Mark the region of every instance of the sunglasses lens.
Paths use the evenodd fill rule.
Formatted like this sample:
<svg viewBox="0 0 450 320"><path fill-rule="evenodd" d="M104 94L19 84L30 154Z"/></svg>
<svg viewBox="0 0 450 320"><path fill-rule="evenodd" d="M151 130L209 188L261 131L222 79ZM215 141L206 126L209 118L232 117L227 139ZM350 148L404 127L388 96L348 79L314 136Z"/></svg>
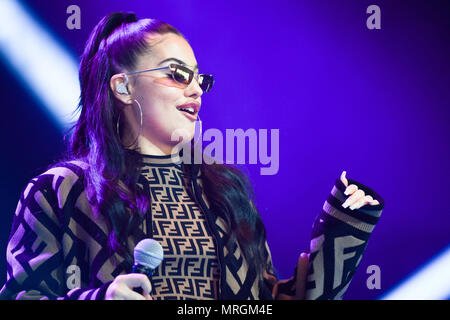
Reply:
<svg viewBox="0 0 450 320"><path fill-rule="evenodd" d="M199 85L203 91L205 93L210 91L212 87L214 82L214 78L210 75L205 74L201 74L200 76L199 74Z"/></svg>
<svg viewBox="0 0 450 320"><path fill-rule="evenodd" d="M183 66L172 64L170 68L172 72L173 78L176 81L183 84L188 85L190 84L194 76L194 72L191 70ZM213 86L214 80L213 75L203 74L198 74L198 81L199 85L204 92L209 92Z"/></svg>
<svg viewBox="0 0 450 320"><path fill-rule="evenodd" d="M190 84L194 73L190 70L182 66L174 64L170 64L170 69L172 72L173 79L177 82L184 84Z"/></svg>
<svg viewBox="0 0 450 320"><path fill-rule="evenodd" d="M190 82L191 75L190 74L188 71L177 68L173 73L173 77L175 81L181 83L185 84L189 84Z"/></svg>

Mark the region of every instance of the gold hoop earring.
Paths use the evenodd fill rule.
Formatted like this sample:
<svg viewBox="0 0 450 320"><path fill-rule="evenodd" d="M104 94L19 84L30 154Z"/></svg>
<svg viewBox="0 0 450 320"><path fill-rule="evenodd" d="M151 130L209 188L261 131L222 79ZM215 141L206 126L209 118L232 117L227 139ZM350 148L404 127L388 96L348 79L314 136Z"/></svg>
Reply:
<svg viewBox="0 0 450 320"><path fill-rule="evenodd" d="M123 144L120 137L120 132L119 128L120 118L122 111L119 112L119 114L116 125L116 129L119 142L125 147L123 148L128 148L134 145L137 141L142 132L143 124L143 114L141 106L139 102L135 99L133 101L138 105L140 113L140 127L138 135L134 141L133 142L133 143L127 146L123 145Z"/></svg>

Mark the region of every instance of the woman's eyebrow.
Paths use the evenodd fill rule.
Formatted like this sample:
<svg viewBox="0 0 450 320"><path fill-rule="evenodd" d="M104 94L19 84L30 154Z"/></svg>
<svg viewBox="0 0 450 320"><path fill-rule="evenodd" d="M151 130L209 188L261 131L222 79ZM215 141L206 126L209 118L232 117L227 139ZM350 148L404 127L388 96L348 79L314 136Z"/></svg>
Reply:
<svg viewBox="0 0 450 320"><path fill-rule="evenodd" d="M182 65L187 66L189 66L186 63L179 59L175 58L168 58L164 60L159 63L158 65L160 65L165 62L172 60ZM198 70L199 68L197 63L194 67L194 69Z"/></svg>

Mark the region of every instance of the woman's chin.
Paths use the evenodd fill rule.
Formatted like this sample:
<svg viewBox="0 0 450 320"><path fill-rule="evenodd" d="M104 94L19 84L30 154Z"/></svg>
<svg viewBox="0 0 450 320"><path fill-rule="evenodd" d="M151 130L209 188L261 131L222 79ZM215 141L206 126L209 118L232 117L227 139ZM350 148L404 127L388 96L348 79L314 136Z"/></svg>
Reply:
<svg viewBox="0 0 450 320"><path fill-rule="evenodd" d="M177 144L185 144L190 143L190 142L194 137L194 130L191 128L178 128L173 131L173 132L171 136L171 141L176 143Z"/></svg>

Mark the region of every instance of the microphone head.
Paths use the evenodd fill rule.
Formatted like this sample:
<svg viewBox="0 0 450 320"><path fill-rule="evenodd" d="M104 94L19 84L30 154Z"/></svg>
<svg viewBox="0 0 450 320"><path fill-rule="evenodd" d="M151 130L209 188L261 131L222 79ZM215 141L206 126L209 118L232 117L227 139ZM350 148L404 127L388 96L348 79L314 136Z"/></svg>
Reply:
<svg viewBox="0 0 450 320"><path fill-rule="evenodd" d="M144 266L152 269L156 269L163 260L163 249L159 242L155 240L151 239L144 239L137 244L134 249L134 256L135 264Z"/></svg>

